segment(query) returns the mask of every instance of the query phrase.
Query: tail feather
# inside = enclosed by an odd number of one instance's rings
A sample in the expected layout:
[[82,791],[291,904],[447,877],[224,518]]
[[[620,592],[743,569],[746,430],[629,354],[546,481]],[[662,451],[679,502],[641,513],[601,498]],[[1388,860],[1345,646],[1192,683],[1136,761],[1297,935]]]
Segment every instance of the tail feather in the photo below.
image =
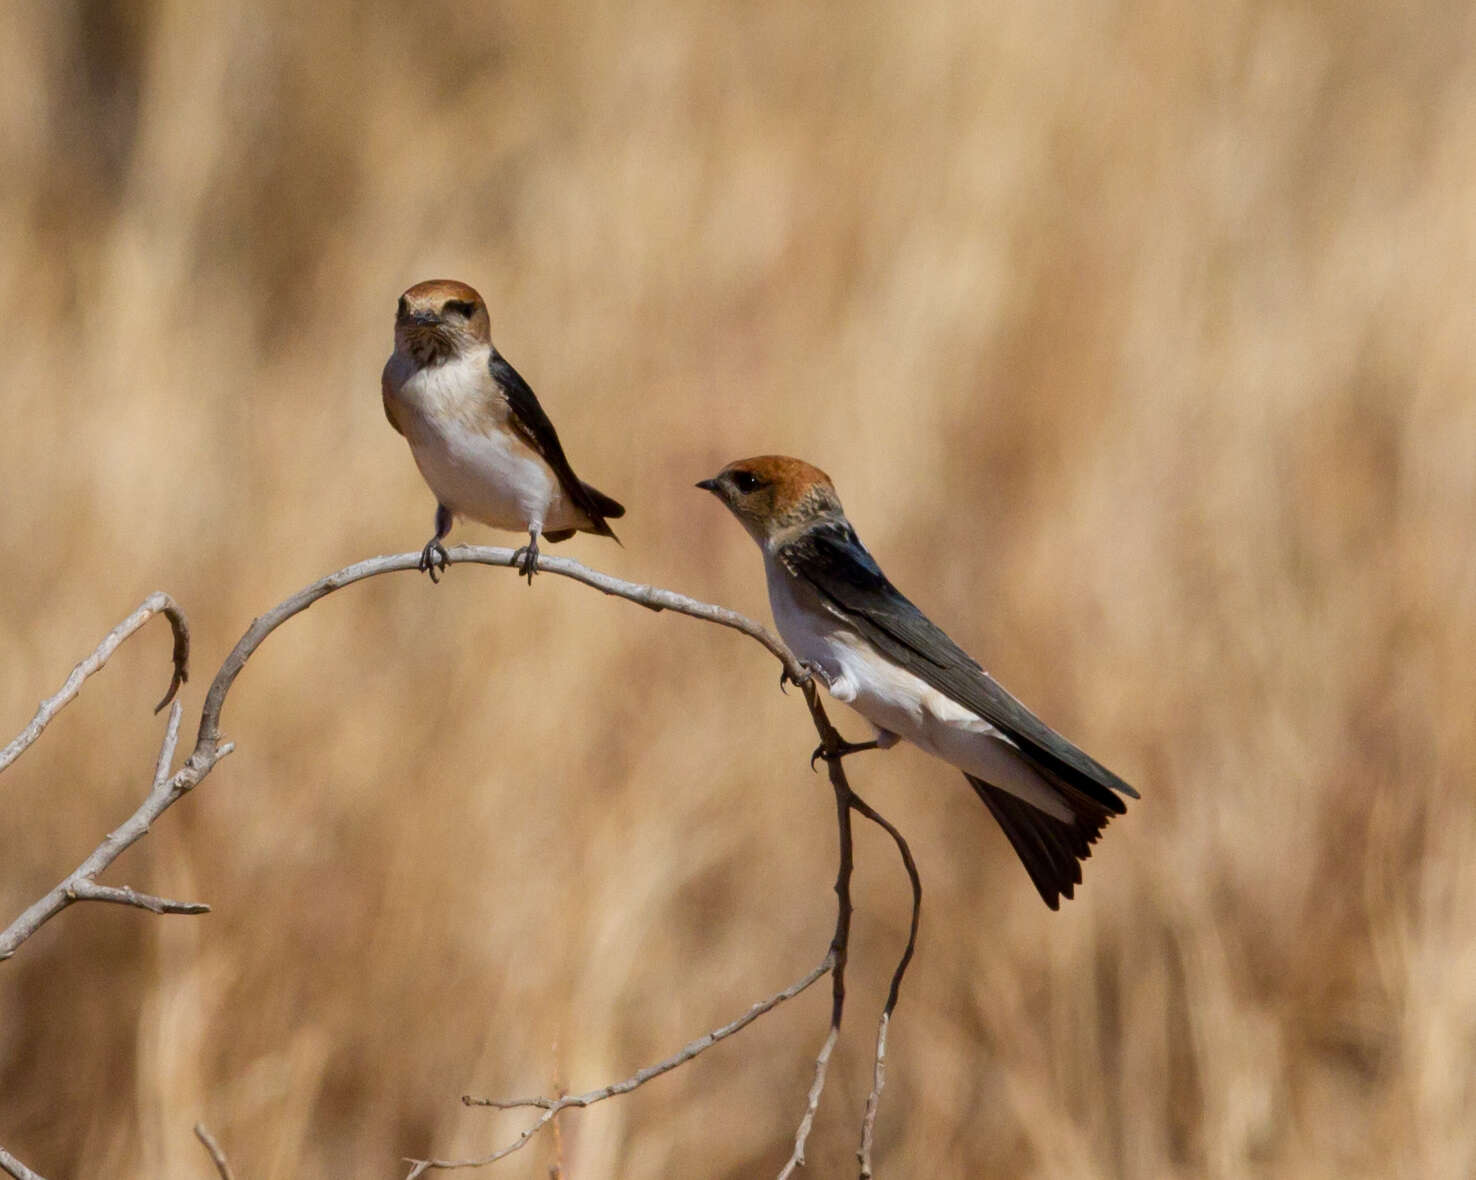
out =
[[588,484],[580,482],[579,487],[581,495],[576,498],[590,523],[578,529],[615,540],[617,544],[621,544],[620,540],[608,523],[607,518],[618,518],[624,515],[625,509],[622,504]]
[[969,782],[996,820],[1018,855],[1045,903],[1053,910],[1059,909],[1059,897],[1073,898],[1075,886],[1082,882],[1080,862],[1090,856],[1090,845],[1095,842],[1112,814],[1099,803],[1078,791],[1056,784],[1060,799],[1075,813],[1071,821],[1057,819],[1013,795],[971,775],[965,775]]
[[621,503],[590,485],[585,483],[583,487],[597,511],[601,516],[612,519],[617,519],[625,515],[625,508]]

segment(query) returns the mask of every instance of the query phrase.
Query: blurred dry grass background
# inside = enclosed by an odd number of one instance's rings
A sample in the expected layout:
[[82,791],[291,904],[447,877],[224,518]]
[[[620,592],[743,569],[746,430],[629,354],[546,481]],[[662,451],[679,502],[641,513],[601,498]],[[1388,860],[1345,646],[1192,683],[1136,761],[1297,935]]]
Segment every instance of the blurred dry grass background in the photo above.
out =
[[[960,777],[906,750],[857,762],[856,785],[912,835],[928,889],[922,942],[895,1027],[878,1162],[883,1176],[1470,1176],[1476,1169],[1476,799],[1476,462],[1476,62],[1468,4],[993,5],[348,4],[65,3],[0,6],[0,303],[6,327],[0,448],[0,727],[9,737],[86,649],[154,587],[180,598],[198,637],[189,705],[252,615],[328,569],[424,542],[433,504],[377,402],[396,294],[425,276],[464,277],[489,299],[496,338],[548,405],[582,474],[627,502],[623,549],[582,537],[560,552],[768,617],[752,543],[691,482],[744,453],[790,451],[829,470],[870,548],[909,593],[1043,715],[1143,788],[1144,801],[1108,831],[1077,901],[1051,916]],[[347,590],[288,626],[249,665],[224,715],[239,751],[110,876],[216,906],[198,921],[85,906],[64,914],[0,969],[0,1142],[51,1177],[207,1176],[189,1127],[203,1117],[248,1179],[402,1175],[401,1154],[479,1152],[513,1137],[522,1117],[461,1109],[457,1095],[590,1087],[630,1072],[794,978],[822,955],[832,919],[830,792],[804,765],[814,734],[758,647],[712,628],[644,612],[561,581],[458,567],[439,589],[406,575]],[[569,1179],[770,1174],[784,1158],[828,1009],[822,986],[675,1076],[566,1121]],[[146,712],[167,678],[163,627],[127,648],[0,785],[0,919],[46,889],[141,798],[161,724]],[[815,1176],[848,1174],[884,983],[906,928],[905,886],[887,843],[862,832],[850,1020],[812,1143]],[[539,1143],[487,1175],[544,1177],[550,1148]]]

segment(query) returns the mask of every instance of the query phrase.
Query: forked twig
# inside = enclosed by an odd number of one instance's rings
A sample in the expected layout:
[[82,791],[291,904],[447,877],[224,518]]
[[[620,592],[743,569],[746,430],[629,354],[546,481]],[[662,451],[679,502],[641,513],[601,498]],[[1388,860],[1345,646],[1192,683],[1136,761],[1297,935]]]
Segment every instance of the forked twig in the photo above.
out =
[[563,1110],[573,1107],[587,1107],[609,1098],[631,1092],[647,1082],[686,1063],[721,1041],[733,1035],[783,1002],[803,992],[832,967],[828,957],[796,982],[752,1006],[739,1018],[696,1039],[668,1058],[642,1069],[625,1079],[579,1095],[568,1095],[555,1099],[536,1097],[501,1100],[464,1094],[462,1101],[467,1106],[485,1106],[498,1109],[539,1108],[545,1113],[520,1134],[513,1143],[484,1157],[458,1160],[430,1159],[406,1159],[412,1166],[406,1180],[417,1177],[432,1169],[444,1170],[485,1166],[517,1151]]
[[[198,914],[210,911],[208,905],[171,899],[141,892],[125,886],[103,886],[95,880],[121,853],[144,836],[154,821],[193,785],[183,768],[178,775],[170,776],[169,769],[177,742],[182,706],[176,701],[171,708],[150,792],[130,818],[108,835],[75,870],[30,906],[0,934],[0,961],[9,958],[39,927],[76,901],[97,901],[129,905],[159,914]],[[231,751],[228,743],[212,751],[206,769]]]
[[912,906],[908,939],[892,976],[887,999],[880,1018],[874,1055],[873,1085],[867,1099],[858,1154],[860,1180],[870,1180],[873,1174],[872,1157],[875,1124],[882,1090],[885,1082],[886,1042],[891,1015],[898,1002],[902,980],[914,954],[919,926],[922,898],[921,880],[910,848],[898,829],[853,792],[850,804],[868,819],[883,828],[896,844],[909,878],[912,891]]
[[174,637],[173,674],[168,690],[154,711],[159,712],[173,699],[178,689],[188,679],[189,633],[185,616],[171,597],[163,592],[154,592],[131,614],[121,622],[103,639],[92,653],[77,664],[59,690],[40,704],[31,720],[17,737],[0,750],[0,773],[39,737],[51,720],[79,694],[85,680],[103,667],[118,648],[156,614],[164,614],[170,622]]
[[[241,670],[263,641],[285,622],[336,590],[376,575],[419,569],[419,554],[399,554],[368,559],[321,578],[255,619],[223,662],[210,685],[201,714],[195,747],[180,769],[164,782],[157,773],[151,794],[122,826],[109,835],[77,869],[24,911],[0,935],[0,961],[10,957],[38,928],[76,901],[105,901],[136,906],[157,913],[207,913],[208,906],[158,897],[125,888],[101,886],[94,880],[121,852],[142,837],[154,820],[202,780],[234,746],[221,740],[220,720],[227,696]],[[33,743],[57,712],[76,697],[85,679],[105,664],[116,648],[157,612],[168,616],[174,631],[174,676],[161,708],[171,700],[188,673],[189,633],[185,617],[169,595],[157,591],[112,631],[89,657],[78,664],[60,691],[42,704],[33,720],[0,756],[0,771]],[[807,675],[795,657],[770,631],[735,611],[657,587],[623,581],[566,558],[544,556],[539,570],[567,577],[656,611],[671,610],[742,632],[765,646],[796,679]],[[515,552],[506,548],[457,546],[449,551],[450,562],[514,566]],[[166,771],[173,754],[175,737],[169,736],[159,765]],[[177,734],[177,719],[171,720],[170,735]]]
[[[460,1159],[406,1158],[411,1166],[405,1180],[414,1180],[429,1171],[485,1167],[519,1150],[567,1108],[584,1107],[630,1091],[684,1063],[810,985],[828,970],[832,976],[832,1010],[828,1032],[815,1061],[815,1070],[791,1154],[779,1174],[779,1180],[787,1180],[805,1164],[805,1148],[824,1088],[830,1060],[839,1035],[845,1000],[845,974],[853,909],[850,888],[854,859],[851,813],[853,809],[884,828],[896,841],[913,886],[913,911],[908,943],[893,975],[879,1035],[878,1051],[884,1055],[886,1027],[898,999],[901,982],[914,952],[921,902],[921,886],[910,849],[898,830],[850,788],[840,756],[847,744],[829,720],[811,675],[791,677],[786,663],[786,676],[800,684],[819,737],[835,799],[839,845],[836,883],[837,924],[825,959],[806,977],[754,1007],[739,1020],[692,1043],[677,1054],[622,1081],[578,1096],[497,1099],[463,1096],[463,1103],[500,1109],[537,1108],[544,1113],[507,1145],[481,1157]],[[878,1063],[863,1125],[862,1175],[869,1178],[871,1141],[884,1074]]]
[[829,1061],[839,1036],[845,1001],[845,968],[847,963],[850,926],[853,913],[850,885],[854,862],[851,817],[854,795],[847,779],[839,752],[844,749],[844,741],[830,721],[811,677],[800,685],[826,757],[828,777],[835,796],[838,833],[838,870],[834,888],[837,896],[837,920],[830,950],[837,963],[833,975],[832,1015],[826,1037],[816,1058],[813,1081],[807,1095],[805,1111],[797,1128],[792,1152],[779,1174],[779,1180],[788,1180],[797,1169],[805,1166],[805,1149],[825,1086]]
[[[863,1177],[869,1177],[871,1145],[884,1074],[887,1027],[916,942],[922,891],[912,855],[899,831],[850,789],[841,761],[846,745],[828,719],[809,671],[771,631],[736,612],[658,587],[623,581],[567,558],[541,557],[539,568],[657,611],[670,610],[739,631],[758,642],[781,662],[785,678],[800,685],[821,741],[835,798],[839,841],[836,928],[826,957],[803,978],[755,1005],[737,1019],[698,1038],[673,1055],[621,1081],[583,1094],[504,1101],[464,1097],[464,1103],[502,1108],[536,1107],[544,1112],[515,1142],[483,1158],[462,1160],[410,1159],[409,1180],[429,1170],[486,1166],[518,1150],[566,1108],[585,1107],[628,1092],[686,1063],[804,990],[829,971],[832,975],[832,1012],[828,1033],[820,1051],[792,1153],[780,1175],[787,1178],[804,1163],[804,1149],[817,1111],[844,1010],[846,968],[852,912],[850,882],[853,870],[852,810],[883,827],[897,844],[913,888],[913,914],[907,946],[895,971],[879,1028],[873,1086],[868,1100],[859,1155]],[[348,566],[309,585],[253,621],[219,668],[206,694],[194,748],[179,770],[170,775],[182,711],[176,702],[171,712],[149,795],[131,817],[103,841],[75,871],[29,907],[0,936],[0,959],[7,958],[44,923],[74,902],[84,900],[127,904],[160,913],[203,913],[209,907],[100,884],[94,878],[145,833],[156,818],[197,785],[234,746],[221,740],[220,719],[229,690],[253,653],[282,624],[334,591],[375,575],[419,569],[419,553],[377,557]],[[155,613],[165,613],[174,629],[174,677],[160,708],[169,703],[187,676],[189,641],[185,618],[169,596],[156,592],[118,626],[87,659],[79,663],[60,691],[41,705],[29,726],[0,753],[0,771],[35,741],[54,715],[77,695],[84,680],[104,664],[115,649]],[[514,567],[517,557],[512,549],[458,546],[448,551],[449,562]],[[195,1130],[225,1180],[231,1175],[223,1154],[202,1125]],[[36,1175],[0,1149],[0,1166],[20,1180]]]

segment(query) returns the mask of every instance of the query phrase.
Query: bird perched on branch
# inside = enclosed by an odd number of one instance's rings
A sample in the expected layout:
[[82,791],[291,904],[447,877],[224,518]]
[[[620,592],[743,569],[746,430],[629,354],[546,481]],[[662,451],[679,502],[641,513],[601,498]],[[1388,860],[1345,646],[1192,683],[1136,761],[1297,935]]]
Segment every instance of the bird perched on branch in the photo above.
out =
[[1003,829],[1046,904],[1055,910],[1082,880],[1080,865],[1110,817],[1126,811],[1121,796],[1139,797],[1133,788],[1043,723],[990,676],[893,586],[858,538],[827,475],[808,463],[779,455],[738,460],[696,486],[717,495],[762,549],[772,612],[781,636],[794,653],[820,676],[834,698],[852,706],[876,728],[877,739],[816,756],[840,757],[862,750],[890,747],[902,738],[960,769]]
[[433,537],[424,547],[420,567],[435,581],[449,561],[442,542],[457,515],[496,527],[527,532],[530,542],[518,550],[518,569],[530,582],[537,569],[540,537],[556,543],[583,531],[617,539],[607,520],[623,516],[624,506],[575,476],[554,427],[529,385],[492,345],[488,311],[480,295],[468,285],[454,280],[431,280],[411,286],[399,299],[395,324],[395,348],[382,373],[382,399],[388,422],[408,440],[416,465],[438,500]]

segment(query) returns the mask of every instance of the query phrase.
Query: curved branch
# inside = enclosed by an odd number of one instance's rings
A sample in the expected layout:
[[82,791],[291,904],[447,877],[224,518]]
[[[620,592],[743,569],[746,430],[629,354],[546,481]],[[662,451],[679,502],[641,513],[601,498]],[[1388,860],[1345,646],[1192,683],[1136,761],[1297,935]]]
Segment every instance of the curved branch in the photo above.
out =
[[828,777],[834,793],[839,837],[837,878],[834,887],[837,897],[837,920],[830,951],[836,962],[833,977],[832,1015],[827,1035],[816,1058],[813,1081],[807,1095],[805,1111],[797,1128],[791,1154],[776,1180],[789,1180],[796,1170],[805,1166],[805,1149],[826,1081],[829,1061],[839,1036],[845,1001],[845,969],[847,964],[850,927],[853,914],[850,885],[854,861],[851,813],[856,797],[849,784],[840,754],[847,744],[829,719],[812,678],[800,686],[821,743],[820,751],[825,754]]
[[234,1176],[228,1160],[219,1144],[203,1122],[197,1122],[194,1127],[194,1133],[207,1152],[217,1172],[219,1180],[234,1180]]
[[912,893],[912,907],[908,939],[892,976],[887,999],[879,1021],[874,1059],[873,1084],[866,1103],[858,1158],[860,1165],[860,1180],[870,1180],[873,1174],[872,1155],[874,1132],[881,1092],[885,1082],[886,1042],[891,1015],[898,1002],[901,983],[914,954],[919,926],[922,900],[922,887],[919,873],[908,843],[897,828],[861,798],[852,793],[851,806],[872,822],[883,828],[896,844],[910,882]]
[[[159,913],[203,914],[209,907],[96,884],[95,877],[148,831],[153,821],[198,784],[233,747],[221,740],[220,719],[227,696],[244,666],[266,638],[288,620],[335,591],[374,575],[419,569],[419,554],[398,554],[366,559],[317,580],[254,620],[221,665],[206,694],[194,749],[173,777],[167,777],[177,735],[178,717],[173,713],[152,791],[127,822],[108,836],[76,870],[28,908],[0,934],[0,962],[10,957],[39,927],[76,901],[106,901],[132,905]],[[739,613],[668,590],[618,579],[564,557],[541,557],[538,569],[574,580],[656,611],[670,610],[736,630],[756,640],[780,661],[789,676],[800,682],[809,676],[798,660],[772,632]],[[175,630],[174,675],[164,706],[187,676],[189,637],[184,615],[169,596],[158,591],[113,630],[93,654],[77,666],[60,692],[42,704],[31,724],[4,751],[10,762],[38,737],[52,717],[76,695],[85,679],[103,665],[117,647],[156,613],[166,614]],[[509,548],[457,546],[449,550],[449,562],[514,567],[516,554]]]
[[101,642],[93,652],[76,665],[60,689],[52,696],[41,702],[31,720],[18,736],[0,750],[0,772],[4,771],[27,748],[34,743],[53,718],[79,694],[85,680],[103,667],[118,648],[156,614],[164,614],[170,622],[174,637],[172,678],[168,690],[154,711],[158,712],[172,701],[178,689],[188,679],[189,639],[188,624],[180,608],[168,594],[158,590],[148,596],[135,611],[116,626]]
[[[892,976],[887,999],[880,1017],[874,1058],[873,1083],[867,1099],[858,1154],[860,1180],[871,1180],[875,1120],[885,1079],[886,1043],[890,1018],[898,1002],[901,984],[915,951],[922,900],[921,880],[910,847],[898,829],[851,788],[843,770],[840,755],[825,758],[838,806],[843,809],[841,858],[844,870],[850,858],[849,811],[854,810],[882,828],[896,844],[912,889],[912,907],[908,939]],[[825,1066],[839,1029],[843,989],[839,982],[844,966],[844,951],[837,973],[837,997],[830,1034],[817,1061],[816,1077],[806,1114],[797,1133],[794,1153],[779,1178],[787,1180],[795,1168],[804,1165],[804,1146],[824,1082]],[[821,751],[834,756],[846,749],[846,744],[829,719],[812,681],[803,685],[805,698],[821,741]],[[842,898],[842,906],[849,908],[849,894]],[[837,880],[837,893],[841,893],[841,880]]]
[[742,1019],[697,1041],[666,1060],[627,1079],[581,1095],[502,1100],[463,1096],[464,1104],[506,1109],[533,1107],[545,1112],[510,1144],[482,1157],[455,1160],[406,1158],[412,1167],[405,1180],[414,1180],[429,1171],[488,1166],[519,1150],[569,1107],[583,1107],[632,1090],[682,1064],[808,986],[828,970],[833,974],[832,1013],[827,1035],[816,1058],[813,1077],[791,1154],[778,1175],[778,1180],[789,1180],[805,1163],[805,1148],[826,1082],[828,1066],[839,1035],[845,1000],[845,974],[853,909],[850,888],[854,859],[851,811],[856,811],[885,829],[896,842],[913,887],[913,910],[908,942],[894,974],[879,1029],[873,1083],[862,1125],[861,1180],[870,1180],[872,1138],[884,1076],[886,1032],[899,995],[901,982],[914,953],[921,906],[921,884],[911,852],[900,831],[851,789],[842,763],[848,745],[829,719],[812,678],[806,677],[800,684],[819,738],[835,799],[839,841],[836,883],[837,915],[835,931],[825,959],[805,978],[750,1010]]
[[[842,1019],[852,904],[849,888],[853,867],[852,810],[885,828],[898,846],[913,888],[913,914],[907,946],[895,971],[879,1028],[873,1086],[867,1105],[860,1158],[863,1178],[870,1176],[871,1139],[883,1080],[887,1026],[915,947],[921,900],[921,885],[911,853],[899,831],[851,790],[841,763],[847,745],[830,722],[808,670],[772,631],[734,611],[657,587],[624,581],[566,558],[543,557],[538,570],[568,578],[655,611],[670,610],[735,630],[754,639],[781,662],[784,679],[800,685],[820,739],[835,797],[839,839],[836,928],[826,958],[802,979],[754,1006],[736,1020],[693,1041],[676,1054],[621,1081],[581,1095],[499,1101],[463,1098],[468,1104],[541,1108],[545,1113],[509,1146],[477,1160],[411,1160],[410,1180],[431,1169],[480,1167],[517,1151],[564,1109],[586,1106],[628,1092],[698,1056],[831,972],[833,977],[832,1014],[791,1156],[780,1175],[786,1177],[803,1164],[805,1143],[813,1123]],[[132,817],[104,840],[74,872],[0,933],[0,959],[8,958],[37,928],[74,901],[83,900],[118,902],[162,913],[202,913],[209,907],[97,884],[95,877],[147,831],[154,819],[204,779],[233,746],[221,740],[220,719],[229,691],[250,657],[279,626],[334,591],[378,574],[419,569],[419,553],[374,557],[317,580],[254,620],[223,662],[206,693],[194,749],[176,773],[170,775],[181,712],[177,702],[172,709],[149,796]],[[153,594],[75,669],[60,692],[43,703],[27,729],[0,754],[0,771],[35,740],[53,716],[77,695],[83,681],[105,663],[115,649],[155,613],[167,614],[175,631],[174,676],[160,709],[170,701],[187,676],[188,631],[183,615],[167,594]],[[458,546],[448,551],[449,562],[515,567],[514,549]],[[23,1179],[35,1175],[0,1150],[0,1167]],[[219,1167],[221,1157],[206,1136],[200,1136]]]
[[[287,620],[334,591],[364,579],[389,572],[419,570],[421,557],[419,553],[374,557],[349,566],[323,578],[295,594],[254,621],[226,659],[210,685],[201,719],[196,748],[218,740],[220,715],[229,690],[245,664],[266,637]],[[539,556],[538,572],[560,575],[656,611],[669,610],[736,630],[756,640],[780,661],[786,671],[796,682],[808,679],[808,673],[788,647],[768,629],[737,612],[658,587],[625,581],[595,570],[567,557]],[[516,564],[515,550],[500,547],[456,546],[446,551],[450,564],[468,563],[511,567]]]

